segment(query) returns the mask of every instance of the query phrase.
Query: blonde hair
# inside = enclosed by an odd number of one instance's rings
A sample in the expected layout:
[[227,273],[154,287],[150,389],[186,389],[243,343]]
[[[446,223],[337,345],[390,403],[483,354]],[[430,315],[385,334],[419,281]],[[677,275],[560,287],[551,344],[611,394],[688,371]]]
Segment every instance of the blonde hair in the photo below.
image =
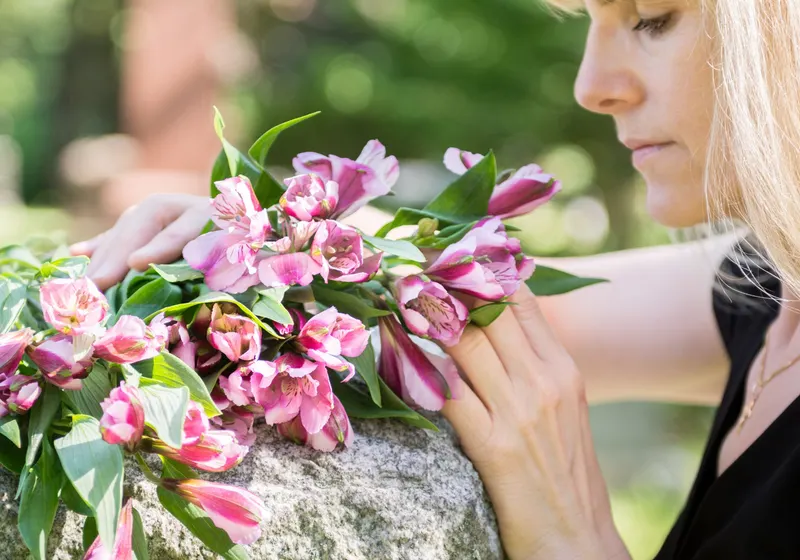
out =
[[[712,44],[711,66],[715,91],[715,109],[710,134],[704,185],[710,221],[718,221],[733,217],[754,234],[758,242],[752,246],[756,256],[741,263],[745,274],[755,281],[754,273],[764,272],[764,263],[772,263],[784,287],[796,295],[800,294],[800,32],[800,3],[796,0],[698,0],[702,6],[708,37]],[[577,12],[583,7],[583,0],[544,0],[559,12]]]

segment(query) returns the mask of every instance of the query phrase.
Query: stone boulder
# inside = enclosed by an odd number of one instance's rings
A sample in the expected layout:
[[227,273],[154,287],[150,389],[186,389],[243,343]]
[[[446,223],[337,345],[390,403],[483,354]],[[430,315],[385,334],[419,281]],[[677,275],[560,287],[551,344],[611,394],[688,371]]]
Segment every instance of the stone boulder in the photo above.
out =
[[[264,499],[271,516],[263,525],[262,538],[248,548],[253,559],[308,560],[319,559],[342,560],[478,560],[503,558],[494,514],[477,473],[458,447],[452,429],[443,419],[431,419],[441,428],[439,433],[413,428],[397,421],[377,420],[352,422],[357,436],[351,449],[330,454],[315,452],[282,439],[267,425],[258,426],[258,442],[240,466],[232,472],[203,478],[240,485]],[[132,468],[124,490],[134,498],[148,532],[150,557],[155,560],[211,559],[216,557],[159,505],[154,487]],[[0,469],[0,559],[23,560],[30,558],[16,528],[17,503],[13,499],[17,478]],[[82,516],[60,509],[49,542],[49,557],[54,560],[81,559]]]

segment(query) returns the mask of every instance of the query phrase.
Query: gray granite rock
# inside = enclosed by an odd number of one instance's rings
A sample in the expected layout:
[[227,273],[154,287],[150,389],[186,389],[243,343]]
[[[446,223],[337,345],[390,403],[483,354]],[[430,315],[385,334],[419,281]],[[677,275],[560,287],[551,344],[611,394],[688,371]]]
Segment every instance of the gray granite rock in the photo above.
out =
[[[271,517],[263,526],[263,537],[249,548],[253,559],[403,560],[478,560],[503,558],[493,512],[477,473],[458,448],[451,428],[442,420],[435,420],[442,430],[438,434],[391,421],[355,421],[356,441],[349,450],[326,455],[282,440],[269,426],[258,426],[258,442],[240,466],[232,472],[206,478],[241,485],[264,499]],[[150,554],[153,560],[209,559],[217,557],[160,507],[153,486],[137,474],[126,481],[126,493],[133,496],[148,533]],[[17,506],[13,499],[16,479],[0,469],[0,560],[26,560],[28,555],[16,529]],[[82,517],[60,510],[51,536],[49,551],[54,560],[81,558]]]

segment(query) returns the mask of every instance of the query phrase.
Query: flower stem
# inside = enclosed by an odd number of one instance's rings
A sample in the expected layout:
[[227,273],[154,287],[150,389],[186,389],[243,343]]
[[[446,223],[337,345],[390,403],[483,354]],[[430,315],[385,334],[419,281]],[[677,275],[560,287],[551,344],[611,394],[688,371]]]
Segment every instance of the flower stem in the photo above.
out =
[[162,482],[160,478],[156,476],[138,452],[134,456],[136,460],[139,465],[142,472],[147,479],[152,482],[158,486],[160,486]]

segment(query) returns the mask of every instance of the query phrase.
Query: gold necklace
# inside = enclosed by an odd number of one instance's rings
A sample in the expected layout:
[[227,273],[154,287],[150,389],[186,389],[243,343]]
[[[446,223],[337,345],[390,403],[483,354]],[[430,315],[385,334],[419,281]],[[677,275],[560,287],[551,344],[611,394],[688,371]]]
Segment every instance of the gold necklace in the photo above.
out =
[[765,373],[768,349],[769,347],[768,340],[769,332],[765,336],[760,372],[757,380],[753,385],[751,398],[747,404],[743,409],[737,425],[737,432],[741,432],[742,429],[747,420],[751,417],[756,403],[761,395],[764,387],[776,377],[796,364],[800,361],[800,355],[797,356],[782,367],[772,373],[765,379],[764,377]]

